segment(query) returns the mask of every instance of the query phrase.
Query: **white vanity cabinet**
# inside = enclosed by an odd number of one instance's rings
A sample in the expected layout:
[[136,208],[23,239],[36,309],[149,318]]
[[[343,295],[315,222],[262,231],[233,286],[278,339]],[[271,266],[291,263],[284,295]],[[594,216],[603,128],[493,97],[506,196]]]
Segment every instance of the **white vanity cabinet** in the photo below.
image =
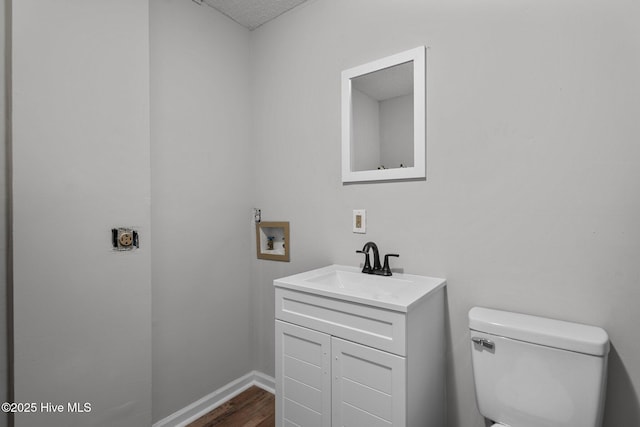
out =
[[445,358],[444,325],[444,281],[407,305],[382,304],[384,308],[350,296],[314,290],[303,290],[287,283],[286,278],[275,280],[276,386],[276,426],[361,427],[395,426],[400,427],[440,427],[444,426],[445,392],[444,382]]
[[276,424],[280,426],[310,426],[327,427],[331,426],[331,339],[329,335],[276,320],[276,395],[283,397],[276,402]]
[[373,348],[334,337],[331,342],[332,348],[332,426],[360,426],[379,427],[392,425],[397,426],[406,426],[406,358],[378,350]]

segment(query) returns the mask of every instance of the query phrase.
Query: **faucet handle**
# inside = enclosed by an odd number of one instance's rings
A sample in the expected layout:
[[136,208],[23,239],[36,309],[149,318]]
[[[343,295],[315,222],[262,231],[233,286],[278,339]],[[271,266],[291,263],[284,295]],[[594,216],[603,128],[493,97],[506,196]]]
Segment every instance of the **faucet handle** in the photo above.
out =
[[384,264],[382,270],[382,275],[385,276],[391,276],[392,274],[389,264],[389,257],[399,257],[399,254],[386,254],[384,257]]
[[356,250],[356,254],[357,253],[365,254],[365,264],[362,270],[362,274],[363,273],[371,274],[373,270],[372,269],[370,263],[369,253],[362,250]]

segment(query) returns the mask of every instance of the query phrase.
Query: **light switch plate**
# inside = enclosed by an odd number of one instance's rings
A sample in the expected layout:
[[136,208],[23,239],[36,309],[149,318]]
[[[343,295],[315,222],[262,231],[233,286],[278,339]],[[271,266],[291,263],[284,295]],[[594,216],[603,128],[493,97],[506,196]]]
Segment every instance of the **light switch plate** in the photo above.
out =
[[355,233],[366,234],[366,209],[354,209],[353,212],[353,232]]

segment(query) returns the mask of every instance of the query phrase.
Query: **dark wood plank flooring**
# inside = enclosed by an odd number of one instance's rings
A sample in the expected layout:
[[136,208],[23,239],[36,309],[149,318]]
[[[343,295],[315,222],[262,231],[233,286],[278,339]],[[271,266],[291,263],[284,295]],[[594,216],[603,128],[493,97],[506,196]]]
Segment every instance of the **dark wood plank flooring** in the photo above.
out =
[[190,427],[275,427],[275,399],[274,395],[256,386],[252,386],[235,397],[188,425]]

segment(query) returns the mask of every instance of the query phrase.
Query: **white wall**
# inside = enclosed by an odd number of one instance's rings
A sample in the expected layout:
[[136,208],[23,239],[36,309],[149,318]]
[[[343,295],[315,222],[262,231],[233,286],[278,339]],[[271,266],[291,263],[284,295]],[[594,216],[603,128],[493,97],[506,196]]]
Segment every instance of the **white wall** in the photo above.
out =
[[[48,402],[65,405],[69,402],[89,402],[91,413],[53,415],[43,412],[16,415],[15,426],[143,426],[151,424],[151,321],[149,111],[149,33],[147,0],[71,0],[63,2],[21,0],[13,2],[12,30],[13,170],[13,286],[15,385],[15,402]],[[135,226],[140,233],[141,247],[133,253],[112,252],[110,229],[114,226]]]
[[[253,261],[256,368],[273,375],[273,278],[330,263],[358,264],[362,259],[354,253],[368,240],[376,241],[384,253],[397,252],[401,257],[393,263],[408,272],[448,278],[448,426],[477,427],[484,425],[474,403],[466,312],[476,304],[599,325],[608,330],[613,344],[605,426],[640,425],[640,343],[637,339],[640,290],[640,195],[639,191],[640,76],[640,5],[622,0],[547,2],[525,1],[313,0],[252,32],[253,140],[256,158],[256,203],[268,219],[291,221],[291,264]],[[342,70],[420,45],[427,45],[427,181],[344,185],[340,181],[340,74]],[[368,223],[366,236],[351,234],[351,209],[367,208]]]
[[151,133],[153,265],[153,421],[159,420],[252,370],[250,294],[250,257],[254,255],[251,202],[254,177],[250,163],[252,155],[249,143],[249,31],[212,9],[187,0],[152,0],[150,4],[151,28]]

